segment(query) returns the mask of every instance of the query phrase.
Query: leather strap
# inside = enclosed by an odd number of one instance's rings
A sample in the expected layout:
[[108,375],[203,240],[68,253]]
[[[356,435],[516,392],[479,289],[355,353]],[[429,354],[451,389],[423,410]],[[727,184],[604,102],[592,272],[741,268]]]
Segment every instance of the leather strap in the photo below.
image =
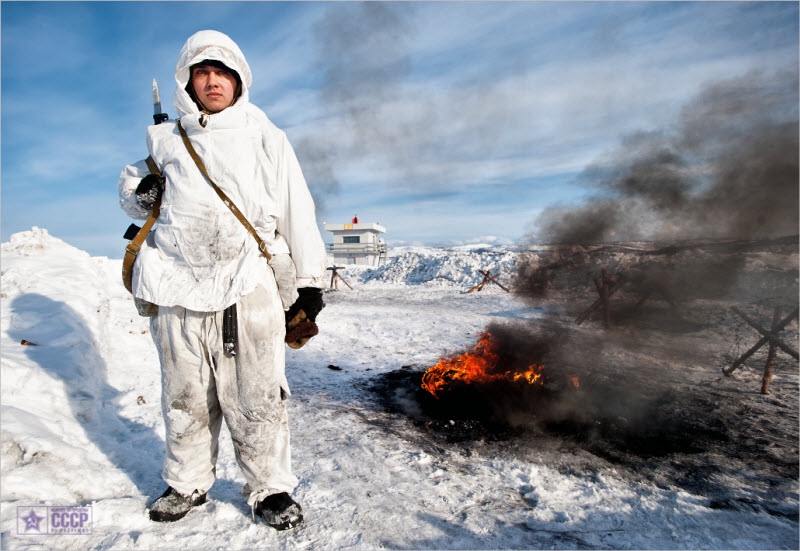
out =
[[148,156],[148,157],[145,161],[151,173],[157,175],[161,176],[161,172],[152,157],[153,156]]
[[[156,201],[150,215],[142,227],[126,247],[122,267],[122,277],[125,288],[132,293],[132,282],[133,266],[140,249],[147,236],[155,223],[160,213],[161,196]],[[147,165],[151,173],[161,176],[161,172],[158,168],[151,156],[146,159]]]
[[186,132],[179,121],[177,122],[180,133],[187,150],[201,172],[209,182],[217,194],[223,202],[233,213],[255,239],[262,253],[270,260],[271,256],[267,251],[266,244],[259,236],[255,229],[237,207],[210,177],[204,164],[191,143]]

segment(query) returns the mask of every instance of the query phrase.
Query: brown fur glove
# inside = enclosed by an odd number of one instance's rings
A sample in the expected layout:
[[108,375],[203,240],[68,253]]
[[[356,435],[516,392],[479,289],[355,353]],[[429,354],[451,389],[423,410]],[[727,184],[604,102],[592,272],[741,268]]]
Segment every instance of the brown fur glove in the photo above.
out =
[[315,321],[318,314],[325,306],[320,288],[299,288],[298,292],[299,296],[297,300],[285,314],[286,324],[286,336],[285,341],[291,349],[299,349],[309,341],[312,337],[317,335],[319,331]]

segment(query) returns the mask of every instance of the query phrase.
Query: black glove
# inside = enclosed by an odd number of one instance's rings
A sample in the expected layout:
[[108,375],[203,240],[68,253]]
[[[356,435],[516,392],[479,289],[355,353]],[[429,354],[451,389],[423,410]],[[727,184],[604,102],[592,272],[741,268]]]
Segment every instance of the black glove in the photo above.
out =
[[324,307],[321,288],[298,288],[299,297],[285,314],[286,324],[286,336],[285,341],[292,349],[298,349],[308,342],[310,338],[318,334],[318,328],[315,322],[317,315]]
[[135,194],[137,202],[141,208],[147,211],[151,211],[157,201],[163,193],[165,185],[165,177],[154,174],[149,174],[141,180],[135,191]]
[[319,312],[324,308],[325,304],[323,300],[322,290],[318,288],[298,288],[298,298],[286,313],[286,318],[287,322],[294,318],[301,309],[305,314],[306,320],[314,322]]

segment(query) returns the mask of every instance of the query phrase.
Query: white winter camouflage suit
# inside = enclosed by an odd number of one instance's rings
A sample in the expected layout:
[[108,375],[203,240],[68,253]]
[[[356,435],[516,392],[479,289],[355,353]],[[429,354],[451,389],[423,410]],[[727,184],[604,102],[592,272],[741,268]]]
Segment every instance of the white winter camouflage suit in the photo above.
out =
[[[313,202],[294,153],[286,137],[247,97],[252,81],[250,69],[239,47],[225,34],[203,30],[190,37],[182,49],[175,73],[177,85],[173,101],[181,122],[211,176],[256,229],[272,256],[272,270],[254,239],[222,201],[194,163],[182,141],[175,120],[147,128],[147,149],[166,179],[158,222],[138,254],[133,273],[134,297],[158,305],[158,313],[151,320],[152,335],[160,357],[162,372],[162,406],[166,428],[166,457],[162,477],[180,493],[208,492],[214,481],[220,427],[224,417],[234,441],[236,457],[247,483],[242,492],[251,506],[270,494],[293,491],[298,479],[291,473],[289,439],[285,400],[290,392],[285,374],[284,311],[297,297],[296,287],[323,287],[327,256],[316,222]],[[240,74],[243,90],[235,104],[216,114],[202,114],[185,89],[192,65],[207,59],[219,61]],[[137,204],[134,190],[149,172],[144,161],[124,167],[119,183],[121,207],[133,218],[143,219],[150,215]],[[222,311],[236,302],[238,317],[237,353],[233,357],[222,353]]]

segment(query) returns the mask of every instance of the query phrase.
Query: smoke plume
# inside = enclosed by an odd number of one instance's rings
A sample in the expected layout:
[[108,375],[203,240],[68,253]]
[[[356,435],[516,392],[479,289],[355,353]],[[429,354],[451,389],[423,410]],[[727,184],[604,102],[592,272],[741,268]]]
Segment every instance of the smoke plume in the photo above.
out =
[[684,107],[672,129],[654,132],[641,132],[624,138],[618,148],[585,169],[578,180],[597,192],[595,200],[573,210],[550,209],[537,222],[537,241],[561,244],[585,244],[627,240],[751,239],[793,235],[798,233],[798,81],[796,72],[773,74],[754,72],[741,77],[709,85],[690,103]]
[[[326,161],[330,174],[354,169],[357,174],[373,174],[396,192],[412,196],[453,193],[472,183],[500,177],[506,159],[521,147],[516,140],[530,133],[530,117],[517,101],[520,84],[494,76],[490,80],[458,77],[496,68],[483,66],[484,60],[463,62],[458,72],[447,66],[437,67],[438,73],[425,77],[415,74],[413,54],[418,29],[426,27],[416,19],[415,3],[361,2],[334,4],[315,28],[315,38],[321,54],[317,69],[320,79],[320,99],[327,120],[314,133],[314,147],[326,153],[315,158]],[[509,56],[501,62],[524,68],[524,51]],[[424,59],[420,65],[421,71],[431,71],[431,64],[442,64]],[[503,158],[497,159],[496,152],[502,152]]]
[[339,192],[340,186],[334,171],[332,161],[334,154],[329,146],[324,143],[315,141],[307,138],[301,138],[295,145],[296,153],[306,179],[316,207],[318,211],[324,211],[326,204],[326,198]]
[[[558,298],[548,307],[559,308],[574,321],[554,331],[517,324],[492,328],[510,356],[541,357],[553,381],[563,381],[572,373],[582,378],[580,392],[562,386],[549,395],[536,388],[515,391],[539,394],[511,400],[497,399],[494,415],[511,421],[589,427],[594,423],[608,431],[624,430],[633,438],[685,427],[684,420],[657,421],[669,414],[677,383],[655,366],[684,361],[689,350],[660,350],[658,360],[647,347],[654,334],[687,333],[707,326],[711,312],[706,301],[716,300],[777,305],[797,305],[797,267],[747,270],[748,259],[769,249],[790,259],[797,253],[799,164],[798,72],[771,74],[754,72],[739,78],[711,84],[683,109],[671,129],[627,135],[614,150],[585,169],[579,180],[596,191],[594,199],[574,209],[549,209],[538,220],[536,241],[547,243],[533,248],[529,258],[519,264],[515,285],[517,295],[537,306],[552,295]],[[577,316],[598,298],[601,268],[615,277],[610,289],[614,325],[624,326],[625,331],[605,331],[599,339],[576,331]],[[616,373],[608,356],[643,357],[635,369]],[[520,410],[517,404],[535,404],[533,411]]]
[[[773,74],[753,72],[742,77],[710,84],[681,111],[672,128],[626,136],[617,148],[585,169],[578,180],[595,191],[595,198],[574,209],[556,208],[546,210],[536,223],[536,241],[552,244],[548,252],[521,263],[517,280],[517,293],[536,302],[555,286],[575,285],[575,281],[564,281],[564,270],[588,279],[603,266],[612,271],[620,270],[642,297],[658,291],[662,297],[699,298],[719,297],[734,290],[741,292],[748,282],[742,280],[745,256],[720,245],[707,247],[701,255],[692,243],[736,240],[746,242],[798,235],[799,199],[798,80],[796,71]],[[652,248],[624,258],[609,250],[597,255],[598,246],[627,241],[651,241]]]
[[405,7],[376,2],[338,4],[326,12],[325,16],[315,27],[315,38],[321,55],[316,67],[321,78],[320,96],[326,120],[317,122],[313,136],[298,140],[296,150],[318,208],[323,210],[326,197],[339,191],[337,171],[347,159],[362,159],[383,150],[396,151],[402,142],[402,129],[390,120],[386,105],[397,96],[400,82],[410,69],[410,62],[406,53],[409,31]]
[[580,176],[580,182],[599,191],[597,199],[574,211],[551,210],[546,212],[539,221],[540,242],[582,244],[635,239],[659,240],[713,238],[748,239],[793,235],[798,231],[798,83],[796,71],[769,75],[755,71],[740,78],[708,85],[696,99],[684,107],[674,128],[668,131],[642,132],[624,138],[619,148],[590,166]]

